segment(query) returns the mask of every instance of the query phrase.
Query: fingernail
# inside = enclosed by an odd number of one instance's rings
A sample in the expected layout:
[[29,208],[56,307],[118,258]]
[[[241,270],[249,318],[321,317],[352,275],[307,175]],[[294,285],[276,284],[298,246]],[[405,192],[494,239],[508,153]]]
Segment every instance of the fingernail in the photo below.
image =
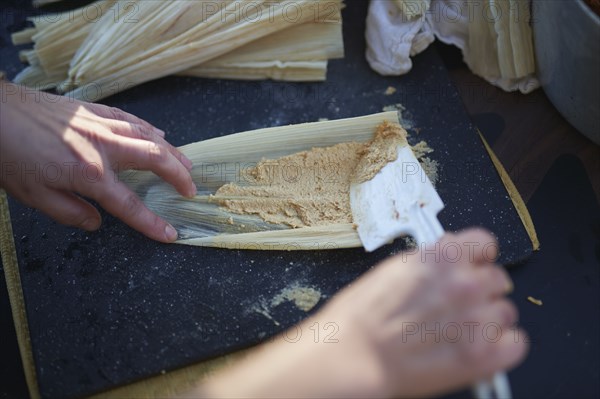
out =
[[165,228],[165,233],[167,240],[171,242],[176,240],[178,236],[178,234],[177,232],[171,225],[167,224]]
[[184,166],[189,170],[190,170],[193,168],[193,164],[191,160],[184,155],[182,154],[181,156],[181,160]]
[[189,197],[194,197],[197,193],[197,188],[195,184],[195,183],[192,182],[192,189],[191,189]]
[[80,224],[81,228],[87,231],[93,231],[97,229],[99,224],[96,218],[90,218],[85,220]]

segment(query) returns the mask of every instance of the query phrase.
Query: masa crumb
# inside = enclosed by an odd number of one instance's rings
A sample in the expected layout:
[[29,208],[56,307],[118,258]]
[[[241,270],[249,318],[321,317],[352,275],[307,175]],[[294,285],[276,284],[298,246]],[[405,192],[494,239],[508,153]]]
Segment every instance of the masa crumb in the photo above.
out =
[[385,90],[384,95],[388,96],[393,94],[398,90],[394,87],[390,86]]
[[420,163],[422,168],[425,173],[429,178],[431,182],[434,186],[439,182],[439,165],[438,161],[431,159],[428,155],[434,151],[425,140],[422,140],[417,143],[411,146],[413,153]]
[[253,305],[249,310],[257,313],[272,321],[274,325],[278,326],[281,324],[276,320],[274,319],[270,312],[270,307],[267,305],[269,305],[265,300],[261,298],[261,300]]
[[296,281],[281,290],[270,301],[262,297],[256,302],[247,308],[247,312],[253,312],[261,315],[273,322],[277,327],[281,324],[276,320],[271,313],[273,309],[285,302],[292,302],[296,308],[305,312],[312,310],[318,303],[322,297],[321,293],[318,289],[308,286],[303,285]]
[[418,158],[419,162],[420,162],[424,172],[429,178],[431,182],[435,187],[439,181],[439,172],[438,174],[439,166],[439,162],[428,157],[421,157],[423,158]]
[[420,158],[434,151],[433,150],[426,141],[423,140],[410,147],[415,155],[415,157]]
[[277,306],[286,301],[293,302],[296,307],[301,310],[307,312],[314,308],[321,298],[321,292],[315,288],[297,285],[292,285],[292,286],[284,288],[281,292],[274,297],[271,302],[271,307]]
[[404,111],[406,110],[404,106],[400,103],[395,103],[397,104],[391,104],[383,107],[382,110],[383,112],[398,111]]
[[543,304],[542,300],[534,298],[535,297],[529,296],[528,295],[527,300],[530,302],[538,306],[542,306]]

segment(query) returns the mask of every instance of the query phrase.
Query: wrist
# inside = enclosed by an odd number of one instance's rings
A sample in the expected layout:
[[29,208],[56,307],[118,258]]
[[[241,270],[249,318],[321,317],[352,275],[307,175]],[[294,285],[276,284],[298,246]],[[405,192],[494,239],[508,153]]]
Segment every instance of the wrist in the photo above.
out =
[[[386,397],[385,375],[380,361],[360,332],[348,323],[319,313],[263,345],[248,353],[246,357],[198,387],[190,396],[222,397]],[[333,327],[337,325],[337,331],[333,335]]]
[[395,391],[394,387],[396,376],[390,375],[389,368],[390,347],[385,347],[382,343],[386,338],[381,335],[383,326],[374,324],[370,313],[362,302],[353,296],[345,296],[343,292],[336,297],[318,314],[322,320],[336,319],[339,326],[339,343],[331,345],[328,349],[332,352],[329,357],[337,369],[333,376],[346,385],[347,390],[336,396],[367,397],[381,398],[394,396]]

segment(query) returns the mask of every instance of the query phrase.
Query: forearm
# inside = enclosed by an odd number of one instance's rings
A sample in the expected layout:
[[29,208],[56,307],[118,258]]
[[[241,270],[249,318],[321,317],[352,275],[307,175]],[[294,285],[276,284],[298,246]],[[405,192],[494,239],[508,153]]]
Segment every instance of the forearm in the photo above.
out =
[[[297,398],[326,397],[384,397],[382,375],[374,359],[373,353],[366,348],[366,343],[358,340],[359,335],[352,331],[353,326],[348,323],[318,314],[255,350],[237,364],[204,382],[184,397],[188,398],[245,397],[293,397]],[[337,332],[333,335],[324,334],[323,326],[326,322],[335,327]],[[330,337],[325,340],[324,335]],[[316,332],[320,328],[320,334]]]

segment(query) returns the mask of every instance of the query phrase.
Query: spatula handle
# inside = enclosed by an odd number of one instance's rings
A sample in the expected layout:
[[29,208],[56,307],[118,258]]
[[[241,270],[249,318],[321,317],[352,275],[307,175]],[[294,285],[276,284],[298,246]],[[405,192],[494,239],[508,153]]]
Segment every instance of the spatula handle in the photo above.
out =
[[473,386],[473,393],[476,399],[511,399],[512,395],[508,378],[505,372],[497,372],[490,381],[480,381]]

